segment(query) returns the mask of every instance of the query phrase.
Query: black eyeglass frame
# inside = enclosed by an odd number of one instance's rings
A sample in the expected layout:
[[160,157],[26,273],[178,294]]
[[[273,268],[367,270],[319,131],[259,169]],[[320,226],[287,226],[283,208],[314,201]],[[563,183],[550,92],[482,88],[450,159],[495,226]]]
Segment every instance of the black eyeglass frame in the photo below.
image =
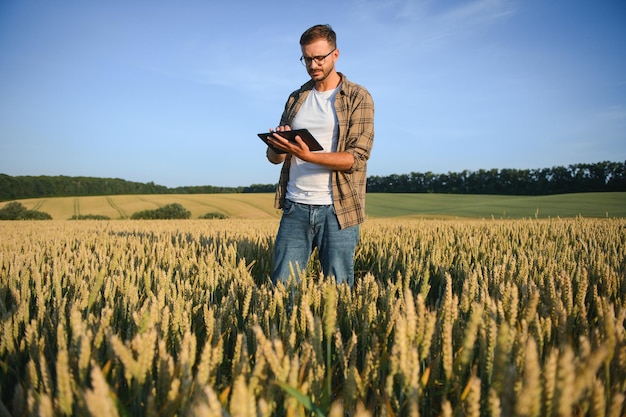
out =
[[314,61],[315,61],[317,65],[322,65],[325,63],[325,59],[333,53],[337,48],[335,48],[332,50],[327,54],[323,56],[310,57],[306,57],[302,56],[299,59],[300,61],[305,67],[309,65]]

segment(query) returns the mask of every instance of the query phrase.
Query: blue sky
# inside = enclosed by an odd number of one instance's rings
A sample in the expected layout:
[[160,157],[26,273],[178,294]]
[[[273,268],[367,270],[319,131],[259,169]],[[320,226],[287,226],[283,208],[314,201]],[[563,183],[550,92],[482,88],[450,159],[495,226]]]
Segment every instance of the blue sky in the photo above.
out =
[[56,175],[110,177],[175,187],[195,185],[240,186],[278,182],[279,168],[265,161],[265,146],[255,134],[277,125],[286,97],[309,78],[299,59],[299,36],[308,26],[328,22],[337,31],[340,53],[337,69],[370,91],[376,104],[375,141],[367,175],[384,175],[422,172],[442,173],[495,168],[529,169],[606,161],[626,161],[626,3],[622,0],[497,0],[451,1],[417,0],[223,1],[53,1],[8,0],[0,2],[0,173],[11,175]]

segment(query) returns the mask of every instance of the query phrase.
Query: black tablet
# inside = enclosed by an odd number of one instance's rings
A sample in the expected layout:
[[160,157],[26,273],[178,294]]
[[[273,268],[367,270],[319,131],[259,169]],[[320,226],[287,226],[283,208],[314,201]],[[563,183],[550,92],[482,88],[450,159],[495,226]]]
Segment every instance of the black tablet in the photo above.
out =
[[[300,136],[301,138],[307,145],[311,151],[319,151],[324,149],[307,129],[298,129],[296,130],[285,131],[279,132],[274,132],[278,134],[288,140],[292,142],[296,142],[295,137]],[[272,132],[268,132],[266,133],[259,133],[258,135],[267,145],[267,137],[272,136]],[[285,153],[284,151],[272,148],[276,153]]]

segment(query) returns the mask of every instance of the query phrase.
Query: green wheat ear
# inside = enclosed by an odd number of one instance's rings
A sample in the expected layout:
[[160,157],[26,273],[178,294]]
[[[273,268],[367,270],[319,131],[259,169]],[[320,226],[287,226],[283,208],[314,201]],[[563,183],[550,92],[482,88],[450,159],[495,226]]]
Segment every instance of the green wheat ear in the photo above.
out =
[[313,401],[310,397],[302,393],[297,389],[293,387],[288,384],[281,382],[276,382],[283,390],[297,400],[301,404],[309,411],[320,417],[325,417],[324,413]]
[[327,285],[324,291],[325,298],[324,313],[324,335],[328,342],[332,337],[334,333],[337,319],[337,300],[336,285]]
[[323,400],[324,408],[328,409],[332,395],[332,357],[331,353],[332,347],[332,337],[335,330],[337,318],[337,299],[336,286],[332,284],[331,285],[327,285],[324,291],[325,298],[324,311],[324,330],[326,342],[326,389]]
[[99,293],[104,281],[104,278],[106,274],[106,271],[103,267],[99,272],[96,280],[92,289],[89,294],[87,308],[88,315]]

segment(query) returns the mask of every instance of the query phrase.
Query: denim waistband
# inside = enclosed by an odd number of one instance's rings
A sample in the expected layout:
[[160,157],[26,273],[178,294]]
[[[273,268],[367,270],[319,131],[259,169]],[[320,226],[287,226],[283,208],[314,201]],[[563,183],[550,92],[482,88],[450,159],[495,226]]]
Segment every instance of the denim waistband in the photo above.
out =
[[305,207],[330,207],[334,205],[332,204],[308,204],[304,203],[296,202],[292,200],[287,199],[286,201],[288,201],[293,204]]

